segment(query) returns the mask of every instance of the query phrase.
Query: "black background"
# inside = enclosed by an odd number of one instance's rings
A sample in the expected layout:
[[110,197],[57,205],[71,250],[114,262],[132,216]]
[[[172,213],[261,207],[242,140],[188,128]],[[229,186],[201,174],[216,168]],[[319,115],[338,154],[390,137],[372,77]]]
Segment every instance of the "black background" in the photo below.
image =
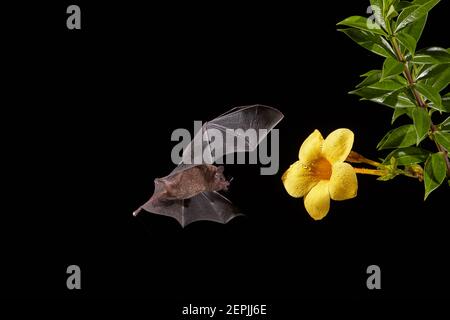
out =
[[[364,50],[336,30],[335,24],[349,15],[364,15],[369,1],[259,2],[211,2],[148,4],[127,1],[101,2],[73,1],[82,9],[82,30],[66,30],[67,1],[19,6],[4,13],[11,18],[4,29],[7,39],[5,65],[7,70],[4,97],[5,184],[2,220],[2,291],[8,297],[51,298],[149,298],[176,304],[188,303],[225,303],[246,302],[275,304],[281,299],[448,297],[448,230],[450,226],[448,207],[448,186],[437,190],[423,203],[423,184],[403,177],[383,183],[370,176],[358,176],[359,188],[357,199],[332,203],[327,218],[316,223],[308,216],[301,200],[288,197],[280,181],[281,174],[296,159],[301,142],[317,127],[324,136],[337,128],[349,128],[355,132],[354,150],[374,159],[386,155],[375,150],[375,146],[390,126],[391,110],[346,94],[360,81],[358,75],[382,65],[382,58]],[[280,170],[276,176],[260,176],[258,165],[227,166],[225,173],[234,179],[227,196],[247,214],[224,225],[199,221],[182,229],[174,219],[150,214],[133,217],[131,213],[153,193],[153,179],[172,171],[170,135],[174,129],[184,127],[192,130],[193,120],[210,120],[232,107],[257,103],[278,107],[286,117],[280,124]],[[445,0],[432,11],[419,46],[448,46],[448,24],[449,2]],[[82,291],[69,291],[66,287],[66,267],[72,263],[82,267]],[[382,269],[382,291],[369,291],[366,287],[366,268],[375,263]]]

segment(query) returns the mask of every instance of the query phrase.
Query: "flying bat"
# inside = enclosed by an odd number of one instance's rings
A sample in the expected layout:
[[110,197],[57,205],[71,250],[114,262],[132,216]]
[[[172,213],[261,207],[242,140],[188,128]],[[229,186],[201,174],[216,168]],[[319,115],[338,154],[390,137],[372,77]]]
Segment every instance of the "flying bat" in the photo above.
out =
[[150,199],[133,213],[134,217],[143,210],[150,212],[175,218],[183,227],[195,221],[204,220],[226,223],[242,213],[224,196],[219,192],[228,190],[231,181],[227,181],[223,173],[225,167],[213,165],[216,163],[221,163],[227,154],[241,152],[252,152],[267,135],[283,118],[283,114],[278,110],[272,107],[261,105],[253,105],[234,108],[214,119],[205,123],[184,150],[181,162],[169,175],[154,180],[154,192]]

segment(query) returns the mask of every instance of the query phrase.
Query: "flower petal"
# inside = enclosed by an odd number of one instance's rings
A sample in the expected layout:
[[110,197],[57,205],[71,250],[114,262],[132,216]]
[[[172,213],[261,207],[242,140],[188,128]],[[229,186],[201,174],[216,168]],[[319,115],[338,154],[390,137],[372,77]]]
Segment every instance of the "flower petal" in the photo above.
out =
[[354,135],[352,131],[348,129],[342,128],[343,129],[338,129],[330,133],[325,140],[323,144],[322,154],[326,157],[331,164],[338,162],[342,162],[346,159],[350,152],[352,148],[354,140]]
[[326,216],[328,212],[330,207],[329,182],[325,180],[322,180],[314,187],[311,190],[305,197],[304,202],[305,207],[307,211],[313,219],[318,220],[322,219]]
[[302,144],[299,151],[299,158],[303,164],[307,165],[314,160],[320,157],[322,152],[323,138],[320,132],[316,129],[313,133],[309,135],[307,139]]
[[310,191],[320,180],[312,174],[310,169],[305,166],[299,161],[297,161],[289,167],[289,169],[283,174],[282,179],[285,188],[290,195],[297,198],[302,197]]
[[345,200],[353,198],[357,195],[358,183],[356,174],[353,168],[350,164],[341,162],[333,165],[332,170],[332,174],[329,183],[329,192],[332,200]]

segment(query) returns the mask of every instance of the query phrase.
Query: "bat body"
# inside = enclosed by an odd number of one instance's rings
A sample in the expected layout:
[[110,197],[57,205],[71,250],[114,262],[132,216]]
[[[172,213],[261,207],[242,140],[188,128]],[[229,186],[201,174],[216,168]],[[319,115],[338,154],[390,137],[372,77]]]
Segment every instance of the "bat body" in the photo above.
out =
[[202,136],[207,136],[212,130],[225,132],[229,129],[256,130],[265,129],[266,133],[261,136],[255,141],[250,139],[246,136],[237,133],[235,137],[239,142],[231,148],[227,141],[223,141],[223,150],[227,151],[223,153],[209,151],[207,161],[196,159],[191,153],[199,146],[208,148],[208,141],[194,138],[183,153],[183,160],[169,175],[154,180],[155,189],[151,198],[134,212],[135,217],[142,210],[175,218],[183,227],[190,223],[200,220],[206,220],[224,223],[241,214],[232,203],[218,191],[227,190],[230,183],[223,175],[224,167],[211,164],[227,153],[254,151],[259,143],[267,134],[284,117],[278,110],[267,106],[257,105],[235,108],[203,125],[202,130],[198,133]]
[[229,183],[225,178],[223,174],[223,168],[208,164],[201,164],[203,165],[188,166],[165,177],[154,179],[155,190],[150,200],[133,213],[137,215],[141,209],[154,213],[173,217],[183,226],[198,220],[208,220],[223,223],[227,222],[236,216],[240,214],[228,199],[221,195],[218,191],[227,190]]
[[209,192],[227,190],[229,183],[225,178],[223,174],[223,166],[217,167],[213,165],[205,164],[201,165],[193,166],[187,169],[177,172],[166,177],[155,179],[155,192],[149,201],[156,205],[159,203],[174,200],[180,200],[192,198],[202,192]]

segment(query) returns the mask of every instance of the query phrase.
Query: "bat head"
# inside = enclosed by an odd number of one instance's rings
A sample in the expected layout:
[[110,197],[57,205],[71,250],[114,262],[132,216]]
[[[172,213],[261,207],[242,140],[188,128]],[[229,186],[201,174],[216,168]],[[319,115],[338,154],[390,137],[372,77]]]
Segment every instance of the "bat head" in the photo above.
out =
[[214,173],[213,189],[216,191],[223,190],[227,190],[230,183],[226,179],[223,173],[224,171],[224,167],[222,166],[218,166],[220,167],[216,167],[216,169]]

